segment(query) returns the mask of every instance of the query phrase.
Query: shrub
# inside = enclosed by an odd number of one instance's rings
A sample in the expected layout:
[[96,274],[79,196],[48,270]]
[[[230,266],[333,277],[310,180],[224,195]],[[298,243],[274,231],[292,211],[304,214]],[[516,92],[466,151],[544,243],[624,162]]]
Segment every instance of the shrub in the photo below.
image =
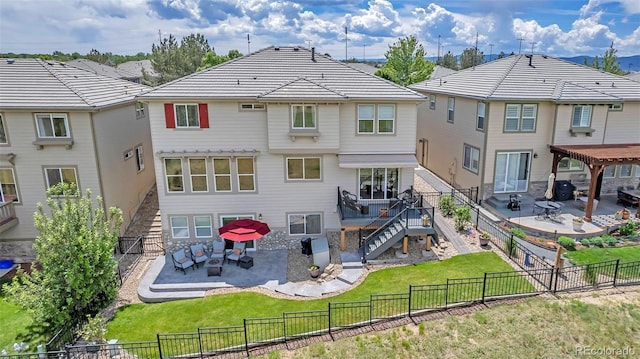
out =
[[468,222],[470,222],[472,218],[471,212],[469,206],[461,206],[456,208],[454,212],[454,224],[457,230],[460,231],[464,230]]
[[633,221],[629,221],[622,225],[621,225],[619,229],[620,235],[625,236],[630,236],[636,234],[636,227],[634,222]]
[[588,247],[592,244],[591,240],[588,238],[583,238],[585,239],[581,239],[580,242],[583,246]]
[[566,249],[571,251],[575,250],[575,240],[569,237],[565,236],[560,236],[558,239],[558,243]]
[[595,246],[602,247],[603,242],[602,238],[598,237],[596,237],[592,239],[592,244]]
[[616,245],[617,241],[618,240],[614,237],[612,236],[602,237],[603,242],[609,247],[613,247]]
[[524,239],[526,236],[525,232],[521,229],[516,227],[512,228],[511,227],[510,233],[519,238]]
[[588,264],[584,269],[584,280],[588,283],[595,286],[597,283],[597,278],[598,274],[596,269],[594,265],[592,264]]
[[509,237],[506,241],[506,250],[509,257],[517,257],[517,242],[514,237]]
[[441,211],[444,216],[450,216],[454,213],[455,207],[455,202],[452,196],[450,195],[442,195],[440,198],[439,202],[439,206]]

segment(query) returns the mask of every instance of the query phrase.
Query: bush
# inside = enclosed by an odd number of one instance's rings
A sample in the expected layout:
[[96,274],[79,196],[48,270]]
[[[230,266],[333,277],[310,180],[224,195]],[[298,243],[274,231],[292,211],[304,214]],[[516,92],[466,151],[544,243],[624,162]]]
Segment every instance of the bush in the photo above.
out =
[[617,239],[614,237],[612,236],[602,237],[603,242],[609,247],[614,247],[617,243]]
[[461,206],[456,208],[454,212],[454,224],[457,230],[460,231],[464,230],[467,224],[471,221],[472,217],[470,207],[465,205],[466,206]]
[[506,241],[506,250],[509,257],[517,257],[517,242],[513,237],[509,237]]
[[595,246],[602,247],[603,243],[603,242],[602,238],[598,237],[596,237],[592,239],[592,244]]
[[624,236],[628,236],[635,235],[636,233],[636,227],[634,222],[633,221],[629,221],[622,225],[621,225],[619,229],[620,235]]
[[514,227],[515,228],[511,228],[510,233],[519,238],[524,239],[526,236],[525,232],[522,229]]
[[580,242],[583,246],[588,247],[593,244],[589,238],[583,238],[585,239],[581,239]]
[[560,236],[558,239],[558,243],[566,249],[571,251],[575,250],[575,240],[569,237],[565,236]]
[[439,202],[439,206],[441,211],[444,216],[450,216],[454,213],[455,207],[455,202],[452,196],[450,195],[442,195],[440,198]]

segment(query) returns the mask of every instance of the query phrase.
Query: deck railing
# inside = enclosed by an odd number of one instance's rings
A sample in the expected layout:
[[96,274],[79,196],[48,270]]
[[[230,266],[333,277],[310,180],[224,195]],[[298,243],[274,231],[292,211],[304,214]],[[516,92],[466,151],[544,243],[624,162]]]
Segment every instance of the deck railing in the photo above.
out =
[[16,215],[15,211],[14,202],[0,202],[0,226],[13,220],[17,218]]

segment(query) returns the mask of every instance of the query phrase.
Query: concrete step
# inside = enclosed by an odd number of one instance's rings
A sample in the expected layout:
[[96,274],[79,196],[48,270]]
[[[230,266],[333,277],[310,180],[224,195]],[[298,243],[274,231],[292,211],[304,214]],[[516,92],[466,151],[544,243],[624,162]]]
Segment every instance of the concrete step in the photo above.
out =
[[354,283],[358,280],[362,273],[362,269],[349,268],[347,269],[343,269],[343,272],[336,278],[350,285]]
[[358,260],[359,261],[344,262],[342,263],[343,269],[359,269],[363,267],[363,266],[362,262]]

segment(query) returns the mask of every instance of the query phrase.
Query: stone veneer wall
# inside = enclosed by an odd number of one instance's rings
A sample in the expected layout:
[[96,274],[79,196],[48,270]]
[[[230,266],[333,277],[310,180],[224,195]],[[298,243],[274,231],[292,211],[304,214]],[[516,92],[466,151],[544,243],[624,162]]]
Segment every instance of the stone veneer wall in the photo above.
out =
[[[600,195],[609,194],[616,194],[619,186],[627,188],[628,187],[639,188],[640,184],[640,178],[616,178],[612,179],[603,179]],[[535,198],[542,198],[547,188],[547,184],[546,180],[541,182],[530,182],[527,193],[532,195]],[[483,184],[483,201],[493,196],[493,184]]]

